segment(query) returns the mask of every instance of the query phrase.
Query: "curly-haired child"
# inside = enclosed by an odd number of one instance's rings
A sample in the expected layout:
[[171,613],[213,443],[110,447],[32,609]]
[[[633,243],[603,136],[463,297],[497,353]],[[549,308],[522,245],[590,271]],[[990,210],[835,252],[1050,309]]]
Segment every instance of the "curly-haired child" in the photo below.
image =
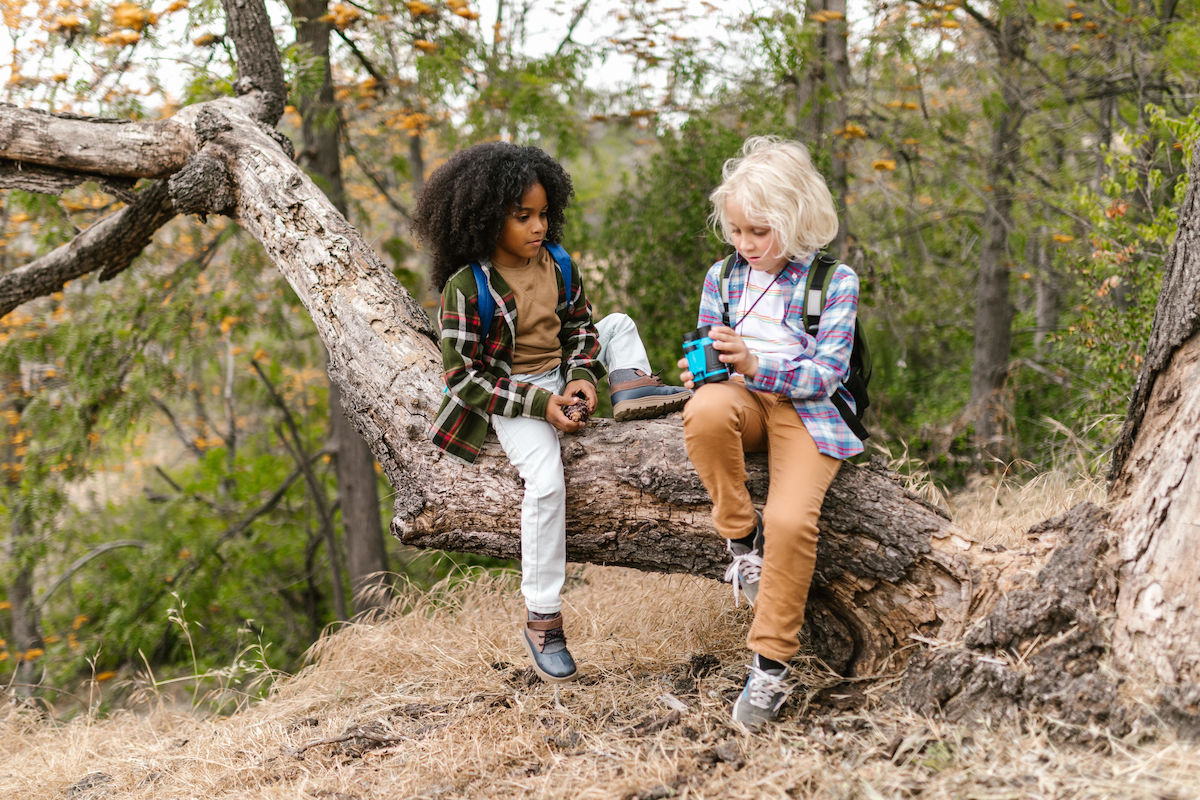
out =
[[[853,399],[839,387],[849,367],[858,302],[859,279],[849,267],[839,264],[833,273],[815,337],[805,331],[805,281],[818,251],[836,237],[838,222],[832,196],[802,144],[770,137],[747,139],[740,157],[725,162],[721,184],[711,194],[713,228],[737,251],[727,279],[728,324],[721,295],[723,260],[708,269],[702,292],[698,324],[714,326],[708,334],[733,375],[729,381],[701,384],[683,412],[687,452],[713,502],[712,519],[733,560],[725,577],[755,608],[747,643],[754,654],[746,684],[732,711],[734,719],[751,728],[775,720],[791,689],[787,677],[789,660],[795,655],[816,555],[817,523],[823,499],[843,460],[864,449],[830,398],[841,390],[852,407]],[[757,513],[747,489],[744,452],[768,452],[769,490],[763,513]],[[685,359],[679,361],[684,386],[695,388]]]
[[[432,252],[431,278],[441,293],[441,347],[447,392],[433,425],[432,441],[451,455],[473,463],[480,452],[490,421],[503,449],[525,483],[521,512],[521,587],[528,612],[523,638],[537,673],[546,681],[570,681],[578,673],[563,632],[561,591],[565,577],[565,486],[558,432],[579,432],[585,423],[570,406],[583,402],[589,415],[597,406],[596,384],[608,373],[614,415],[618,420],[655,417],[679,409],[692,394],[687,388],[666,385],[652,372],[635,324],[626,314],[611,314],[594,324],[579,271],[572,262],[567,277],[547,247],[561,242],[565,209],[573,193],[570,177],[559,163],[538,148],[493,141],[458,152],[430,175],[418,199],[413,226]],[[496,308],[492,319],[480,320],[479,285],[473,264],[483,269]]]

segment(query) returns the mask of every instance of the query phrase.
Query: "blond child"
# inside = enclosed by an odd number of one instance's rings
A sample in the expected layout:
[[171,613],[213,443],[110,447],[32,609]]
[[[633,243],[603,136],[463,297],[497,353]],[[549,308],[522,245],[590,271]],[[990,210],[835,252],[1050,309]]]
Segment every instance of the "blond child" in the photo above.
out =
[[[713,502],[712,519],[732,558],[725,578],[755,607],[747,644],[754,653],[745,687],[732,709],[734,719],[752,729],[776,719],[789,693],[788,662],[796,653],[816,554],[818,517],[825,494],[843,460],[864,450],[830,399],[838,390],[853,404],[840,382],[848,372],[858,301],[858,278],[850,268],[839,263],[833,275],[815,337],[805,331],[805,280],[818,252],[836,236],[838,223],[831,194],[802,144],[772,137],[753,137],[745,143],[741,156],[725,162],[722,182],[711,194],[713,228],[738,251],[727,278],[728,320],[721,294],[723,260],[709,268],[704,284],[697,324],[713,326],[709,337],[732,376],[727,382],[703,383],[684,409],[685,443],[690,457]],[[769,490],[763,513],[756,512],[747,488],[744,452],[768,452]],[[679,361],[684,386],[695,388],[686,359]]]

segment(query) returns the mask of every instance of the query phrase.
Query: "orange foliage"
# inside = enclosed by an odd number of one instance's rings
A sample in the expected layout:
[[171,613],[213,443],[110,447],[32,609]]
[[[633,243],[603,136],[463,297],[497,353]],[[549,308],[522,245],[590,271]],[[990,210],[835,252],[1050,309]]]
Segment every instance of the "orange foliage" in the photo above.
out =
[[113,8],[113,23],[116,28],[141,31],[148,25],[154,24],[157,20],[157,15],[131,2],[121,2]]
[[339,30],[343,30],[356,21],[361,17],[361,13],[357,8],[341,3],[336,3],[330,9],[329,13],[319,18],[323,21],[330,22]]
[[119,30],[98,38],[97,41],[102,44],[111,45],[127,46],[138,43],[141,38],[141,34],[132,30]]

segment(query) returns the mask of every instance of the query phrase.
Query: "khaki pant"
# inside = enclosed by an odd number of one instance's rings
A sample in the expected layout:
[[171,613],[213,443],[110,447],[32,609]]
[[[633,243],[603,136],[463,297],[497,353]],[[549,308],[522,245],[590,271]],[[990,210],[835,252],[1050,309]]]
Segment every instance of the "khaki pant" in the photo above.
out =
[[764,512],[764,564],[747,645],[756,653],[786,663],[796,652],[815,560],[818,535],[817,523],[824,496],[842,461],[820,453],[788,397],[749,390],[743,382],[737,380],[700,386],[683,411],[687,452],[713,502],[712,518],[717,531],[726,538],[740,538],[752,531],[755,523],[754,507],[747,487],[744,452],[768,451],[769,489]]

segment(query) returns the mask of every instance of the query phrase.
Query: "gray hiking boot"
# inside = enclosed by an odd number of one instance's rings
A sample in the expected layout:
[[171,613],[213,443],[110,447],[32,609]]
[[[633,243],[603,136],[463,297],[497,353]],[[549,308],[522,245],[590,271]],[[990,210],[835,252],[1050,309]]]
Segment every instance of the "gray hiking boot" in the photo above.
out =
[[611,401],[615,420],[622,421],[660,417],[682,408],[692,395],[691,390],[678,386],[667,385],[655,374],[648,374],[639,369],[617,369],[609,375]]
[[734,592],[735,606],[739,603],[739,594],[744,595],[752,607],[757,597],[763,563],[764,541],[762,516],[756,511],[756,525],[754,530],[753,547],[748,547],[733,540],[727,540],[727,548],[732,560],[724,576],[724,580],[732,584]]
[[750,664],[750,673],[743,690],[735,702],[732,711],[732,718],[754,732],[767,723],[774,722],[778,719],[780,710],[793,688],[787,680],[788,670],[786,666],[781,669],[764,669],[757,666],[757,658]]
[[548,619],[529,619],[526,623],[522,638],[532,659],[534,671],[544,680],[551,682],[564,682],[572,680],[576,677],[578,669],[566,646],[562,615],[560,613]]

